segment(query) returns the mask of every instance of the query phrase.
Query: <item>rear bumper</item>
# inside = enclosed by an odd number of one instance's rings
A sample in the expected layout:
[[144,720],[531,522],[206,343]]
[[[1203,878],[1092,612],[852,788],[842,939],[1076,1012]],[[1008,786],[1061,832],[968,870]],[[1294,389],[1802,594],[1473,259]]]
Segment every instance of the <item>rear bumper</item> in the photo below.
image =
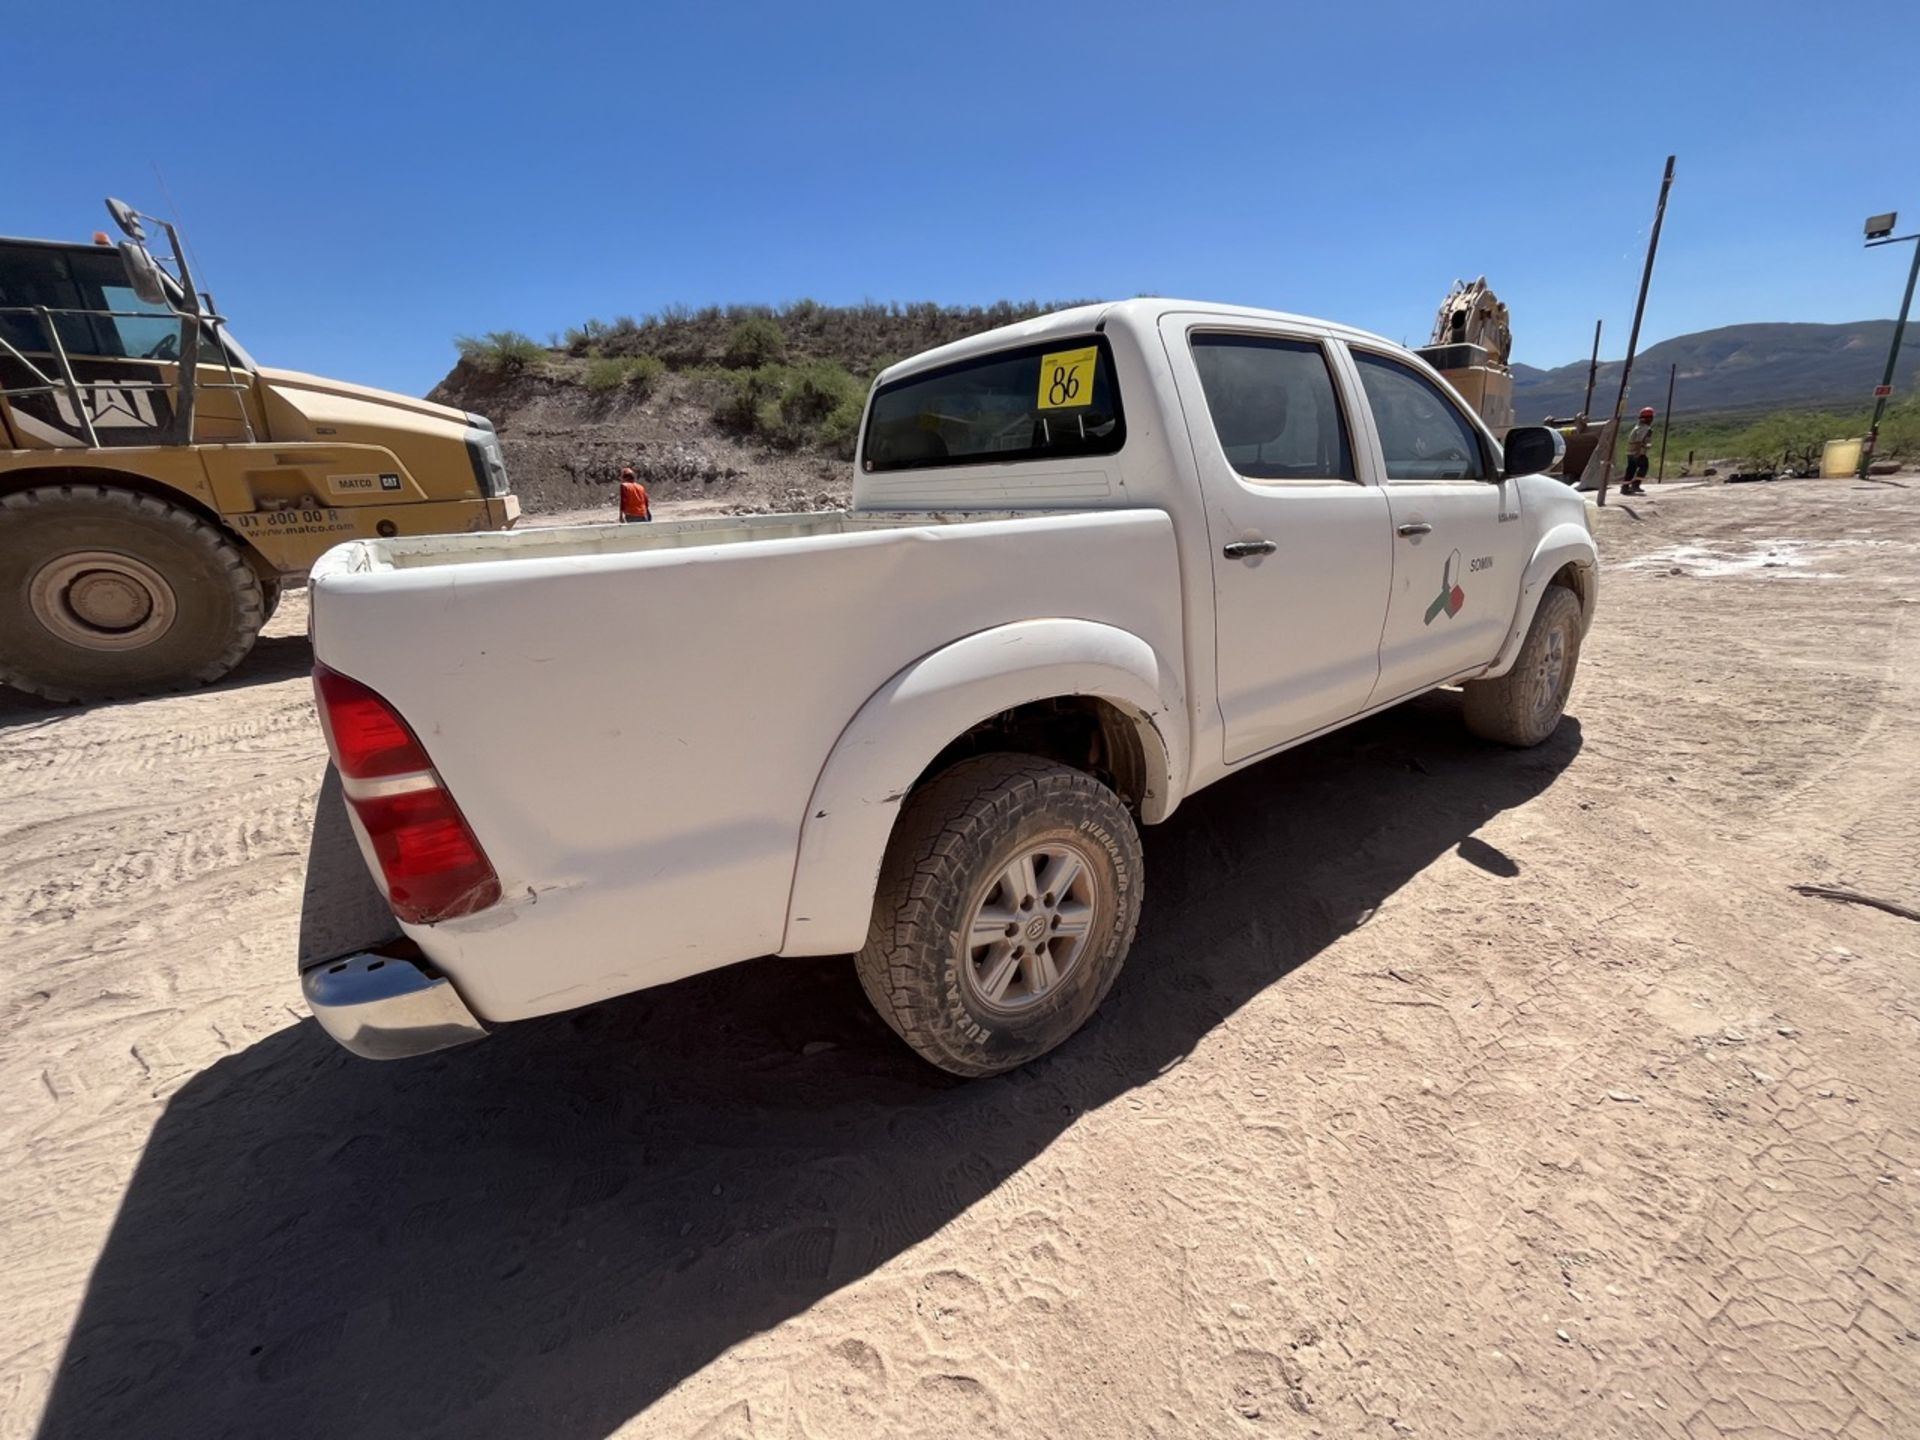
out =
[[323,1028],[348,1051],[369,1059],[392,1059],[434,1052],[486,1037],[488,1031],[470,1011],[449,980],[428,970],[408,942],[397,942],[381,951],[371,950],[317,962],[301,972],[302,989],[310,1009]]

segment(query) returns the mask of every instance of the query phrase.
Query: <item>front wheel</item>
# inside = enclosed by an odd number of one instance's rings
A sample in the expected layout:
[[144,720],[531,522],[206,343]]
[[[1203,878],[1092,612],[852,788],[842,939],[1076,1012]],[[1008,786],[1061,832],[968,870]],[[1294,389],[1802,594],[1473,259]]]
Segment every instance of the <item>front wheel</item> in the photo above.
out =
[[1561,585],[1550,585],[1543,594],[1515,662],[1506,675],[1464,684],[1464,719],[1470,730],[1481,738],[1516,747],[1538,746],[1553,733],[1562,717],[1576,671],[1582,635],[1582,607],[1576,594]]
[[1135,823],[1118,796],[1091,776],[1031,755],[997,754],[962,761],[910,796],[884,861],[867,943],[856,959],[862,986],[884,1020],[923,1057],[950,1073],[977,1078],[1007,1071],[1049,1052],[1079,1030],[1112,987],[1132,942],[1141,899],[1142,858]]
[[0,681],[54,701],[95,701],[175,689],[220,679],[247,654],[265,618],[261,584],[233,541],[199,516],[151,496],[97,485],[64,485],[33,488],[0,496]]

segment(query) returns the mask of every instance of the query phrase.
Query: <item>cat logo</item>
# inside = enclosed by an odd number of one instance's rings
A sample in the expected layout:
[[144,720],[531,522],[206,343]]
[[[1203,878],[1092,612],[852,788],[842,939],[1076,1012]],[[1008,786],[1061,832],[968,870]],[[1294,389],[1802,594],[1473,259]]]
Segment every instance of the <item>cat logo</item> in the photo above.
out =
[[61,388],[31,399],[50,408],[35,416],[19,398],[11,406],[10,422],[19,435],[48,446],[59,448],[86,448],[90,423],[94,434],[105,431],[158,431],[170,423],[164,416],[164,402],[156,404],[155,391],[138,380],[79,381],[80,406],[76,406],[73,395]]
[[[110,381],[88,383],[82,389],[94,428],[155,428],[156,422],[150,391],[143,387]],[[67,393],[56,390],[53,397],[62,424],[79,428],[83,423]]]

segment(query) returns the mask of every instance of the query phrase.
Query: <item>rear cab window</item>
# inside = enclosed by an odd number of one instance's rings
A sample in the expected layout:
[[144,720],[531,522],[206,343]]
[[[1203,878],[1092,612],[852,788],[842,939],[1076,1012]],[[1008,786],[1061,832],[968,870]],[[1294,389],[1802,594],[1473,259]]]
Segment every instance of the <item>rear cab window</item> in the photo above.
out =
[[938,467],[1107,455],[1120,451],[1125,439],[1125,424],[1111,350],[1104,335],[1061,338],[979,356],[890,382],[875,391],[862,444],[862,469],[871,473]]

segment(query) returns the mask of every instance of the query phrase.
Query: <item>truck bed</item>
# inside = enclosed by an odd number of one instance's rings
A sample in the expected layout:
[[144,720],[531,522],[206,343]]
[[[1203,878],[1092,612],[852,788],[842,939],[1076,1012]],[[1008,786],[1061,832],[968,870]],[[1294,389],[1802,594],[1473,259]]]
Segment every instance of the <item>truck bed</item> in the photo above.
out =
[[791,539],[866,534],[893,529],[1036,518],[1036,511],[992,512],[837,511],[713,517],[641,524],[606,523],[472,534],[453,534],[365,541],[339,547],[325,562],[345,571],[402,570],[506,560],[614,555]]
[[381,693],[412,725],[499,874],[505,899],[484,913],[413,932],[483,1020],[556,1011],[781,947],[802,821],[817,777],[853,714],[904,667],[953,641],[998,626],[1040,618],[1084,618],[1144,638],[1176,673],[1181,667],[1181,589],[1171,521],[1164,511],[1145,509],[1012,517],[834,514],[761,516],[350,543],[327,554],[313,570],[313,625],[317,659]]

